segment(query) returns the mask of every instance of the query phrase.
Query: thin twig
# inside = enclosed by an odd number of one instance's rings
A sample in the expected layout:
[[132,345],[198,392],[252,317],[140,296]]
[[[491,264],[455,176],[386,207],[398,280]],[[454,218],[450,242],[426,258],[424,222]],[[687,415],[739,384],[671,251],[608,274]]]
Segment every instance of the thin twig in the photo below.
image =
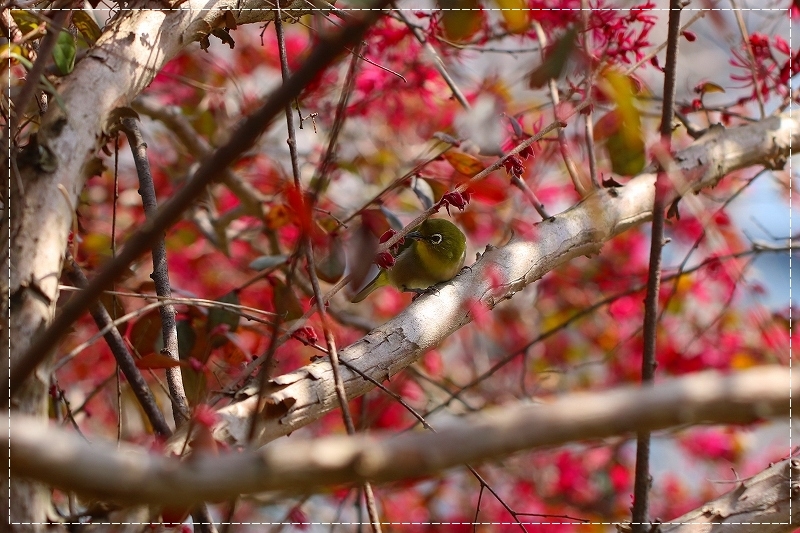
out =
[[748,33],[741,11],[738,7],[736,0],[730,0],[741,36],[750,61],[750,71],[754,85],[754,89],[762,120],[765,116],[765,110],[763,98],[759,86],[758,75],[756,71],[757,64]]
[[[355,434],[355,428],[349,406],[341,372],[336,344],[328,321],[325,304],[317,306],[334,377],[335,390],[339,401],[345,426],[349,435]],[[290,103],[286,103],[285,111],[288,133],[288,142],[295,189],[302,191],[294,126],[294,118]],[[306,232],[301,237],[306,259],[307,272],[311,282],[315,300],[321,303],[323,295],[316,272],[313,248],[310,234]],[[279,5],[275,20],[275,24],[282,73],[284,84],[289,77],[288,62]],[[374,493],[369,481],[362,484],[373,533],[381,533],[381,522],[377,512]],[[323,173],[333,151],[333,146],[338,135],[338,129],[332,136],[327,153],[321,168]],[[346,84],[345,94],[340,101],[339,110],[343,113],[349,91]],[[356,53],[348,73],[352,84],[355,74]],[[324,179],[324,174],[321,174],[319,182]]]
[[[660,52],[667,47],[667,42],[663,42],[644,56],[625,71],[625,75],[631,75],[641,66],[648,61],[649,61]],[[690,18],[688,22],[681,27],[680,30],[682,32],[690,27],[696,21],[705,16],[706,11],[700,9],[694,16]],[[600,66],[605,66],[604,64]]]
[[[154,184],[146,151],[147,146],[135,119],[126,117],[122,119],[123,130],[127,137],[130,145],[139,179],[139,188],[146,216],[149,222],[157,215],[157,203]],[[179,365],[166,369],[167,382],[173,407],[173,417],[177,428],[188,420],[190,411],[183,384],[182,373]],[[152,245],[153,279],[156,292],[160,297],[171,298],[171,293],[167,261],[165,241],[162,234]],[[180,362],[177,334],[176,313],[173,305],[166,304],[159,307],[162,326],[163,354],[176,362]]]
[[[342,364],[350,370],[373,384],[383,392],[395,400],[422,424],[424,428],[432,432],[437,432],[425,419],[425,418],[409,405],[399,394],[395,393],[387,388],[381,383],[359,369],[353,365],[343,361]],[[477,471],[471,465],[466,465],[469,470],[481,485],[481,495],[484,488],[488,489],[515,520],[519,524],[523,531],[527,531],[523,524],[519,520],[515,511],[510,508]],[[477,522],[477,513],[474,521]]]
[[[563,128],[559,128],[557,132],[559,148],[566,167],[575,188],[581,197],[585,197],[590,192],[581,181],[580,177],[573,161],[569,154],[569,150],[567,140]],[[560,102],[556,80],[551,77],[548,81],[550,96],[553,107],[554,120],[559,120],[559,108]],[[540,51],[543,62],[545,59],[545,49],[547,45],[547,38],[540,23],[534,20],[532,24],[536,33],[541,49]],[[587,98],[591,98],[591,94],[587,94]]]
[[[312,51],[303,66],[294,73],[291,78],[267,97],[263,105],[245,119],[232,134],[227,142],[209,155],[182,189],[163,205],[156,217],[133,233],[118,256],[105,265],[85,290],[63,307],[50,324],[31,344],[11,368],[11,380],[10,396],[14,395],[70,327],[128,266],[148,249],[156,239],[162,237],[164,231],[178,220],[182,213],[192,205],[196,198],[206,190],[207,185],[217,179],[222,171],[251,146],[269,125],[271,120],[311,82],[318,73],[333,62],[346,45],[358,41],[367,29],[380,15],[387,0],[379,0],[370,11],[365,11],[364,17],[330,38],[323,38]],[[1,401],[7,406],[7,398]]]
[[[585,137],[587,152],[587,156],[589,161],[590,181],[593,188],[598,189],[600,185],[597,175],[597,166],[593,127],[593,106],[590,105],[584,114],[585,122]],[[594,74],[591,35],[588,31],[582,32],[583,37],[584,51],[589,61],[588,71],[585,84],[587,97],[591,100],[594,81]],[[588,8],[588,0],[581,0],[581,4],[584,28],[588,28],[589,24],[589,19],[591,11]]]
[[435,49],[425,37],[418,26],[411,23],[402,10],[398,9],[395,2],[393,2],[394,9],[393,12],[407,27],[418,41],[432,57],[434,67],[448,86],[456,99],[464,109],[470,109],[470,106],[465,96],[447,71],[443,61]]
[[[137,367],[134,359],[117,328],[112,325],[112,318],[101,302],[97,301],[90,310],[91,315],[100,330],[105,330],[105,339],[120,369],[129,383],[133,392],[156,433],[167,439],[172,433],[146,381]],[[88,284],[88,280],[80,267],[68,251],[65,260],[65,270],[68,277],[77,287],[83,288]]]
[[[668,176],[662,166],[656,177],[653,209],[650,254],[644,314],[642,368],[642,382],[646,387],[653,384],[656,365],[656,348],[658,317],[658,300],[662,271],[662,250],[663,246],[667,187]],[[682,8],[681,0],[670,0],[670,7],[668,25],[667,50],[664,70],[665,74],[663,95],[664,99],[660,129],[661,137],[661,149],[668,154],[671,149],[672,124],[677,75],[677,58],[680,35],[680,16]],[[652,479],[649,471],[650,449],[650,431],[638,431],[637,436],[637,444],[632,515],[632,527],[634,533],[646,533],[649,529],[649,495]]]
[[[212,147],[202,138],[185,117],[177,108],[160,106],[144,98],[138,98],[132,104],[133,109],[163,123],[198,161],[207,157],[212,151]],[[226,167],[221,174],[221,180],[239,200],[249,214],[260,215],[266,199],[258,190],[235,173],[230,167]]]

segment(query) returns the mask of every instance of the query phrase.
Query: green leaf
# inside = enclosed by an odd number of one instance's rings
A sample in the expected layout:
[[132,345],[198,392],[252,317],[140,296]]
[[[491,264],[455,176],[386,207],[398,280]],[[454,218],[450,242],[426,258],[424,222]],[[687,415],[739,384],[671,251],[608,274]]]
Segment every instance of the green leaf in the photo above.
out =
[[58,36],[57,41],[52,53],[54,61],[58,69],[63,77],[73,71],[76,55],[76,47],[75,40],[69,32],[65,31],[61,31]]

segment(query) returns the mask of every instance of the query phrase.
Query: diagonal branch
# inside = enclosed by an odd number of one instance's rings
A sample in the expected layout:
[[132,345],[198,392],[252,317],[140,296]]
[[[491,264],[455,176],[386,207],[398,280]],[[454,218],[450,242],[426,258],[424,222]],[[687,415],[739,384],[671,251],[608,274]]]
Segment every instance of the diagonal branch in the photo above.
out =
[[[248,117],[232,135],[228,142],[215,151],[203,162],[184,188],[163,205],[156,216],[132,235],[117,257],[108,263],[84,291],[80,293],[66,305],[53,321],[51,325],[33,340],[26,351],[12,362],[11,379],[12,396],[40,362],[44,360],[51,349],[68,330],[70,326],[113,281],[119,277],[126,267],[146,251],[164,230],[176,222],[181,215],[205,189],[207,185],[215,180],[223,169],[232,163],[255,142],[270,122],[283,108],[286,103],[292,101],[315,76],[334,61],[345,47],[359,39],[370,25],[378,18],[381,12],[377,8],[329,39],[324,39],[317,45],[301,68],[288,80],[269,96],[261,107]],[[66,224],[62,242],[58,249],[62,251],[66,245]],[[47,248],[47,243],[39,242],[37,248]],[[53,153],[62,153],[60,149],[71,150],[67,147],[61,147]]]
[[[98,301],[90,309],[92,317],[100,330],[106,330],[105,338],[121,370],[130,384],[133,391],[155,432],[164,438],[169,437],[172,433],[150,389],[139,370],[118,329],[112,325],[112,318],[102,303]],[[88,280],[80,267],[68,252],[65,270],[68,277],[77,287],[84,287],[88,284]]]
[[[552,269],[582,255],[596,254],[607,240],[650,219],[652,215],[655,173],[639,175],[621,188],[603,189],[592,194],[576,206],[535,226],[535,240],[517,236],[500,248],[489,248],[478,261],[434,294],[420,297],[403,312],[341,351],[340,358],[378,381],[386,380],[412,364],[428,350],[471,321],[468,310],[477,299],[490,309],[542,277]],[[800,122],[785,115],[730,130],[720,129],[710,132],[690,147],[676,154],[676,167],[687,178],[681,194],[712,186],[729,172],[754,165],[776,166],[789,155],[790,145],[800,147]],[[256,442],[263,444],[306,425],[338,407],[330,366],[327,361],[318,361],[271,380],[268,387]],[[247,421],[257,404],[252,387],[247,387],[238,397],[241,401],[220,409],[221,421],[215,428],[215,437],[236,447],[245,443],[249,427]],[[373,389],[374,385],[345,368],[343,377],[348,399],[355,398]],[[491,279],[500,279],[499,286],[491,286]]]

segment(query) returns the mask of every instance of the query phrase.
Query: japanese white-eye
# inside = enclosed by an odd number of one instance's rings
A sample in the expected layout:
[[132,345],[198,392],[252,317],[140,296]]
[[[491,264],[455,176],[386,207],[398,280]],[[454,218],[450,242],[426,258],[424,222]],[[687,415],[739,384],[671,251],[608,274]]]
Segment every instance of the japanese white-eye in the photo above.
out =
[[354,304],[363,300],[376,289],[388,285],[392,285],[403,291],[420,292],[438,283],[450,280],[458,273],[464,264],[466,252],[466,237],[460,229],[448,220],[442,219],[428,219],[405,236],[406,240],[395,259],[395,264],[389,269],[383,269],[357,294],[351,300]]

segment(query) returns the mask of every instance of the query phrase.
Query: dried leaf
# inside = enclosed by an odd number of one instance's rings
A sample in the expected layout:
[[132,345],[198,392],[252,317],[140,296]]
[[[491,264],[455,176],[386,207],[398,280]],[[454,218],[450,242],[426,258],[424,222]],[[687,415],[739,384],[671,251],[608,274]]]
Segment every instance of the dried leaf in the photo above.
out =
[[471,177],[482,171],[486,168],[484,164],[474,156],[461,152],[451,150],[443,155],[444,159],[458,172],[467,176]]
[[180,365],[181,363],[172,359],[169,356],[158,353],[151,353],[141,358],[136,361],[136,367],[142,369],[161,369],[172,368]]

